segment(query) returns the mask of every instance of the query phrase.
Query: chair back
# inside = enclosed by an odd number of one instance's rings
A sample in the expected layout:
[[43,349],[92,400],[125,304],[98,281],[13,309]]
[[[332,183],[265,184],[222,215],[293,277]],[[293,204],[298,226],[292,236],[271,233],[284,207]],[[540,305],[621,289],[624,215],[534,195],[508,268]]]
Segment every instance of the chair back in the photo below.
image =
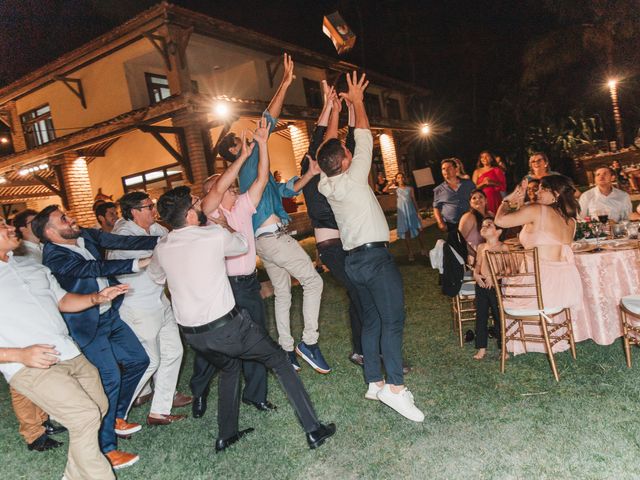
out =
[[531,306],[537,303],[538,311],[544,311],[539,271],[539,261],[537,248],[525,250],[495,251],[485,251],[485,259],[488,263],[493,283],[495,287],[502,314],[505,304],[509,305],[512,299],[514,304],[523,303],[521,299],[530,299]]

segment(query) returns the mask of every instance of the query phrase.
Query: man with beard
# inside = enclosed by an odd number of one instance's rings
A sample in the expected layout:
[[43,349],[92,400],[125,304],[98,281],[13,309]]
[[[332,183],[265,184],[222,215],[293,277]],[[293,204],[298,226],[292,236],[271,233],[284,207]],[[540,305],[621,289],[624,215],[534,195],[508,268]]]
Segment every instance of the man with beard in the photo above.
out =
[[[63,314],[71,335],[87,358],[99,371],[104,389],[109,401],[109,408],[103,420],[99,433],[100,448],[110,461],[114,469],[123,468],[133,464],[140,458],[136,455],[117,450],[116,434],[129,435],[140,430],[140,425],[126,422],[125,417],[136,386],[149,364],[149,359],[138,339],[130,328],[119,316],[118,309],[123,299],[119,298],[78,313]],[[32,221],[32,230],[45,244],[43,251],[43,261],[45,266],[49,267],[62,287],[68,291],[76,293],[91,293],[118,283],[114,276],[136,272],[148,265],[151,259],[103,260],[99,249],[153,250],[159,237],[134,237],[109,234],[96,229],[82,229],[56,205],[51,205],[42,210]]]

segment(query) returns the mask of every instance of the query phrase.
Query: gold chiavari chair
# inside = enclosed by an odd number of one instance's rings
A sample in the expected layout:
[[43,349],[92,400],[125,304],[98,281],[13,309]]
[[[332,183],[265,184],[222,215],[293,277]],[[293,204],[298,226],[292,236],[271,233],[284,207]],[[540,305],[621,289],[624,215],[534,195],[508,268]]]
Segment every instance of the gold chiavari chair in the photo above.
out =
[[[576,359],[576,353],[571,320],[571,314],[568,308],[544,306],[540,280],[538,250],[534,249],[514,251],[486,252],[486,258],[490,268],[493,284],[499,286],[496,291],[499,304],[502,345],[500,369],[504,373],[508,342],[522,342],[526,353],[528,342],[544,344],[555,380],[560,381],[552,347],[562,341],[569,341],[572,357]],[[518,303],[530,303],[531,307],[516,307]]]
[[457,331],[460,347],[464,347],[464,333],[463,324],[468,323],[472,323],[475,325],[476,314],[475,301],[475,282],[471,281],[465,281],[462,285],[459,293],[452,300],[453,325],[454,331]]
[[[622,298],[619,306],[621,314],[621,320],[623,335],[623,342],[627,367],[631,369],[631,355],[630,342],[636,345],[640,345],[640,323],[637,322],[640,320],[640,295],[630,295]],[[635,322],[631,321],[636,318]]]

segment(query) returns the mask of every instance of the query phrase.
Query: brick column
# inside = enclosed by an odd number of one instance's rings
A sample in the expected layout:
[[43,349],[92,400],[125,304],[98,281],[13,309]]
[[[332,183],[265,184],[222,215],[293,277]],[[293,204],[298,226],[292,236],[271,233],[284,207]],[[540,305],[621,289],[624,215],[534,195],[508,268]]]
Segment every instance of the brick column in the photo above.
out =
[[186,112],[175,115],[172,119],[173,126],[184,128],[188,152],[180,152],[190,164],[192,171],[194,183],[191,185],[192,191],[196,196],[202,194],[202,185],[204,181],[208,176],[205,153],[205,147],[202,135],[202,128],[207,122],[207,118],[205,114],[201,114],[190,112]]
[[394,180],[399,170],[395,144],[394,142],[393,133],[391,130],[385,130],[384,132],[380,137],[380,145],[384,166],[386,178],[390,181]]
[[298,121],[289,126],[289,130],[291,138],[293,152],[296,165],[296,171],[300,172],[300,164],[303,157],[308,151],[310,142],[308,128],[306,122],[302,121]]
[[62,168],[62,178],[66,192],[69,208],[68,210],[77,221],[79,225],[87,227],[94,225],[96,221],[92,208],[93,202],[93,196],[86,162],[84,157],[79,157],[74,153],[68,153],[63,155],[59,163]]
[[12,142],[15,152],[24,152],[27,148],[26,141],[22,126],[17,110],[15,101],[10,101],[5,105],[5,110],[9,112],[11,120],[12,126],[11,132]]

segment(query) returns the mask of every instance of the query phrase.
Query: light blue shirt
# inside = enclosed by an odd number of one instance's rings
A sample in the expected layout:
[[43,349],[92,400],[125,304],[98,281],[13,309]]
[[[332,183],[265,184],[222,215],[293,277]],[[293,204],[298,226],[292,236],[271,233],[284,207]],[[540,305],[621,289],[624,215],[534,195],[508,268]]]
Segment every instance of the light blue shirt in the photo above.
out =
[[[252,219],[254,232],[273,214],[279,217],[283,224],[289,223],[290,218],[284,209],[282,202],[282,197],[292,197],[297,196],[300,192],[293,191],[293,186],[299,177],[295,176],[285,183],[277,183],[270,173],[269,178],[260,202],[256,208],[256,212]],[[242,167],[239,173],[239,185],[242,193],[246,192],[257,178],[259,158],[259,148],[256,146]],[[266,109],[263,115],[269,123],[269,134],[273,131],[277,123],[277,119],[274,119]]]

